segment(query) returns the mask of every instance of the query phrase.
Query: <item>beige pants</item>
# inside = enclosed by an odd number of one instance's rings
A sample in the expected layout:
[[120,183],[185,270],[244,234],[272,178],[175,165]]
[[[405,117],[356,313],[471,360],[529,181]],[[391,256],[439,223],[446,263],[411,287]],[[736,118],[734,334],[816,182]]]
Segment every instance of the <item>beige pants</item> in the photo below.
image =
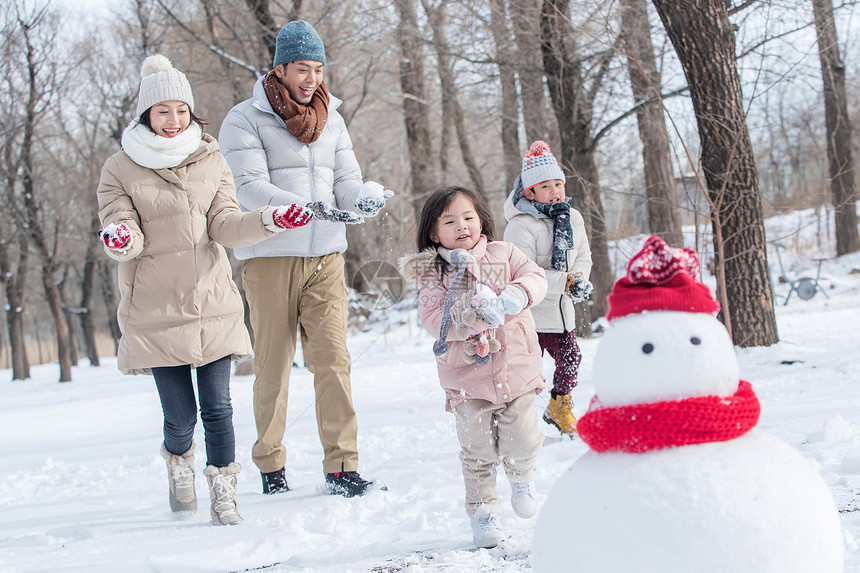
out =
[[256,378],[253,389],[254,412],[258,437],[252,449],[252,459],[262,473],[278,471],[286,465],[286,450],[282,443],[285,430],[290,373],[296,351],[296,332],[300,331],[305,364],[314,375],[316,416],[320,440],[324,450],[323,472],[356,471],[358,462],[357,445],[357,422],[351,395],[350,374],[351,361],[346,345],[347,298],[342,254],[337,253],[319,257],[268,257],[245,260],[243,266],[243,283],[249,305],[251,325],[254,331],[254,366]]
[[535,394],[530,392],[508,403],[496,404],[478,399],[468,399],[454,408],[457,432],[461,447],[460,457],[465,484],[466,495],[465,504],[467,513],[471,516],[481,504],[498,504],[496,481],[496,466],[501,462],[509,480],[521,482],[532,481],[543,439],[539,426],[538,414],[535,408]]

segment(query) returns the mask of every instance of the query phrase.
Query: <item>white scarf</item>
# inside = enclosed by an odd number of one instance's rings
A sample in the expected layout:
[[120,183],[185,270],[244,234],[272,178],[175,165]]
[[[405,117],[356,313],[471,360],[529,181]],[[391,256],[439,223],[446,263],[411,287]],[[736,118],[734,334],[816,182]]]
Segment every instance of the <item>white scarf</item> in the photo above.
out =
[[192,121],[188,128],[175,137],[171,138],[159,136],[146,127],[135,120],[124,130],[121,141],[121,145],[126,154],[138,165],[152,169],[165,169],[175,167],[179,165],[200,146],[202,135],[202,129],[197,123]]

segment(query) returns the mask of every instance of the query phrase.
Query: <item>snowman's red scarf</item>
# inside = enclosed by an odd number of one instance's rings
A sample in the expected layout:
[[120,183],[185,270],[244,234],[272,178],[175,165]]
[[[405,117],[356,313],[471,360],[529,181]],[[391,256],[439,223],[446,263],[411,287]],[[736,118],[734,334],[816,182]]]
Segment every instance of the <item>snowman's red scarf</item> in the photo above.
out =
[[[731,440],[744,434],[756,425],[760,414],[760,404],[750,384],[741,380],[738,389],[731,397],[707,396],[637,405],[591,409],[577,422],[577,431],[584,441],[596,452],[616,451],[640,453],[676,446]],[[596,396],[590,407],[594,408],[597,401]]]

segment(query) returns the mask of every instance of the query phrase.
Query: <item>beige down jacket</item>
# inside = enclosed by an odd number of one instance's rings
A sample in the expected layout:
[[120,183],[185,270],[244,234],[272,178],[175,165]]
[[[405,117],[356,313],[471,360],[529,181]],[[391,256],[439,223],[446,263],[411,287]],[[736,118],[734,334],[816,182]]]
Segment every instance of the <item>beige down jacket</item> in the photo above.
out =
[[534,208],[528,209],[528,201],[521,197],[516,206],[513,201],[514,191],[504,202],[504,215],[508,222],[504,232],[504,240],[514,243],[532,260],[537,262],[545,271],[548,284],[546,297],[531,309],[538,333],[560,333],[575,330],[575,308],[571,299],[564,294],[568,273],[581,273],[584,279],[589,279],[592,265],[591,252],[582,215],[575,209],[570,209],[570,218],[573,234],[574,248],[567,251],[567,270],[557,270],[552,268],[553,222],[550,218],[541,217]]
[[250,245],[273,235],[262,223],[261,210],[242,212],[236,199],[232,176],[214,138],[204,133],[200,147],[175,168],[153,170],[134,163],[124,151],[117,152],[105,162],[98,188],[99,215],[102,226],[124,223],[132,230],[132,246],[126,251],[105,250],[109,256],[119,261],[118,278],[121,298],[118,309],[118,319],[122,334],[118,351],[118,368],[125,374],[148,374],[152,367],[185,365],[200,366],[229,355],[235,359],[252,354],[250,341],[243,319],[243,305],[224,248]]

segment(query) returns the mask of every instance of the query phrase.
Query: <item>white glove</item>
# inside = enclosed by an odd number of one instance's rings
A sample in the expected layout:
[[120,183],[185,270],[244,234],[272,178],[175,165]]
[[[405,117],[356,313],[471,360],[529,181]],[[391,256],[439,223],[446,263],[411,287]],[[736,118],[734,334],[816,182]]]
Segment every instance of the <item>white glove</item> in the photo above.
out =
[[509,285],[497,296],[503,304],[506,315],[514,315],[522,312],[528,302],[528,298],[526,293],[521,287]]
[[393,191],[385,189],[381,184],[372,181],[368,181],[363,184],[362,188],[359,192],[356,201],[356,208],[359,213],[366,217],[374,217],[385,207],[386,201],[394,195]]
[[519,314],[525,307],[528,301],[528,297],[523,289],[517,286],[509,285],[497,295],[491,288],[483,284],[477,284],[475,290],[475,295],[472,301],[477,317],[492,328],[505,324],[505,316]]
[[499,300],[498,295],[489,287],[483,284],[477,284],[475,288],[475,294],[472,300],[472,305],[475,309],[476,317],[493,329],[505,323],[505,311],[503,302]]

